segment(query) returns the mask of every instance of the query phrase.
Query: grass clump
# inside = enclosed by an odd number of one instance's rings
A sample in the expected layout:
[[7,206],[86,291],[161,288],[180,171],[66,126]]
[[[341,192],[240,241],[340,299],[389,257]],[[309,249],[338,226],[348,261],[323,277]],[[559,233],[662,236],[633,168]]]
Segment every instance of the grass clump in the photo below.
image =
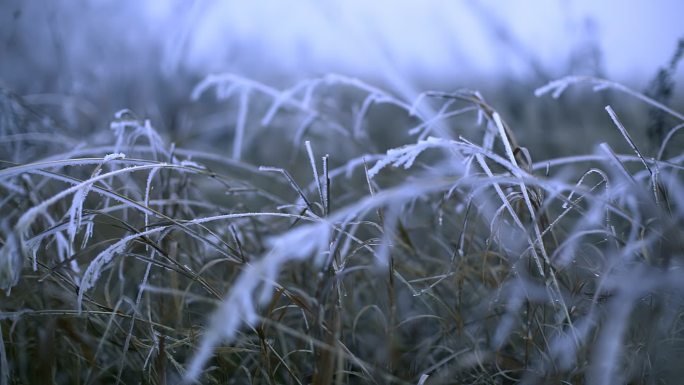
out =
[[[670,382],[684,374],[676,361],[682,346],[682,275],[684,206],[680,173],[684,158],[670,147],[684,116],[670,107],[621,85],[596,78],[567,77],[539,89],[537,97],[559,97],[574,84],[589,83],[598,91],[617,90],[616,99],[641,102],[634,109],[656,108],[675,122],[656,154],[644,153],[633,125],[621,118],[619,106],[608,106],[601,120],[607,139],[592,153],[558,158],[544,150],[544,137],[521,143],[515,128],[476,91],[430,92],[408,102],[356,79],[331,74],[282,91],[232,74],[205,78],[190,96],[199,107],[174,145],[148,121],[125,109],[116,114],[107,133],[53,139],[60,119],[47,119],[15,94],[2,93],[0,190],[1,238],[0,383],[208,383],[323,384],[558,383],[589,384]],[[224,147],[206,146],[207,141],[230,143]]]

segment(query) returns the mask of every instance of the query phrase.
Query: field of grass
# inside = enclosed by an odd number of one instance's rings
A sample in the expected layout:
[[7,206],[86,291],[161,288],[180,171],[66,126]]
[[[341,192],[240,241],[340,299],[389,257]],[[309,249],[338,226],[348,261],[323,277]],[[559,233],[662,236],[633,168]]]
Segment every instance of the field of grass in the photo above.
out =
[[[56,383],[61,384],[492,384],[647,384],[676,383],[684,374],[684,192],[682,134],[684,115],[653,98],[606,79],[566,77],[519,97],[498,97],[491,104],[477,91],[427,92],[415,100],[403,100],[357,79],[332,74],[282,90],[234,75],[213,75],[197,84],[183,115],[163,128],[130,110],[118,111],[107,128],[86,132],[75,127],[80,118],[43,110],[5,89],[0,100],[0,384]],[[643,126],[658,116],[660,131]]]

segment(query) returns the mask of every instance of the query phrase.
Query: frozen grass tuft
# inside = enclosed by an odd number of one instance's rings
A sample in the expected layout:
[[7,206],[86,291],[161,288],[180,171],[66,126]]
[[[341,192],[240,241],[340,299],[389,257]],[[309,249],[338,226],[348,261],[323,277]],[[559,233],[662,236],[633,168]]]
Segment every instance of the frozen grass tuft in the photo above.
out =
[[189,118],[200,143],[211,138],[210,149],[173,144],[147,120],[126,109],[114,114],[108,133],[70,138],[76,145],[62,153],[50,140],[52,120],[14,122],[16,112],[29,106],[17,95],[7,100],[14,115],[3,115],[0,178],[0,289],[4,290],[0,315],[0,383],[248,383],[329,384],[551,383],[596,384],[677,381],[684,373],[676,358],[682,349],[684,302],[684,184],[681,178],[684,157],[668,146],[684,124],[684,114],[621,84],[595,78],[569,76],[537,89],[538,98],[550,93],[560,104],[565,91],[583,82],[597,90],[613,89],[644,104],[631,112],[658,108],[675,122],[653,154],[638,141],[640,126],[622,115],[620,96],[595,120],[606,137],[592,153],[557,158],[521,127],[514,126],[477,91],[424,92],[414,101],[402,99],[357,79],[332,74],[281,90],[232,74],[206,77],[191,94],[198,114]]

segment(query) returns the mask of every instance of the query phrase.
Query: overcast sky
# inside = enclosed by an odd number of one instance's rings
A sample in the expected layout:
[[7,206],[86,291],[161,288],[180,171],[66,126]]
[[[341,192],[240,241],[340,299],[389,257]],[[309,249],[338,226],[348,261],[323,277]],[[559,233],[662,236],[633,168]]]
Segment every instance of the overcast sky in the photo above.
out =
[[554,78],[570,74],[586,74],[599,69],[600,75],[644,89],[659,67],[666,63],[674,50],[678,39],[684,37],[684,0],[281,0],[170,0],[166,1],[112,0],[51,1],[39,0],[1,0],[0,10],[0,82],[24,92],[79,92],[107,82],[129,81],[136,84],[152,71],[165,74],[165,81],[176,79],[179,70],[201,77],[214,72],[234,72],[283,86],[308,77],[334,72],[361,77],[371,81],[430,82],[430,88],[442,84],[479,87],[484,81],[496,82],[500,75],[523,79]]
[[621,81],[648,78],[671,56],[678,38],[684,37],[684,2],[677,0],[638,1],[634,0],[522,0],[510,1],[488,0],[437,0],[403,1],[399,0],[281,1],[252,0],[248,1],[197,1],[192,7],[164,2],[149,2],[149,12],[155,20],[171,21],[176,28],[176,41],[185,40],[183,53],[168,50],[166,65],[188,65],[201,71],[218,71],[230,66],[254,68],[297,74],[335,71],[378,76],[389,70],[419,76],[454,79],[505,73],[521,76],[535,71],[536,66],[552,75],[562,75],[574,69],[569,67],[570,58],[593,44],[600,50],[606,76]]

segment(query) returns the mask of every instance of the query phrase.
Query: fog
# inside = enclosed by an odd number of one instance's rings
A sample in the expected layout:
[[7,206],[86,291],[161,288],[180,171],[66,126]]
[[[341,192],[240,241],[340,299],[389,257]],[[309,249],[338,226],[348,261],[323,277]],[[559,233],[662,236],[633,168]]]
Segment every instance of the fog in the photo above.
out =
[[248,2],[230,1],[186,1],[150,2],[98,0],[60,1],[4,1],[0,9],[1,64],[0,77],[7,86],[25,92],[77,92],[113,77],[157,76],[159,71],[169,82],[179,73],[203,76],[209,73],[229,71],[273,82],[288,84],[305,77],[335,72],[386,82],[419,81],[431,84],[474,84],[504,77],[519,79],[539,78],[543,80],[569,74],[596,74],[642,87],[669,58],[684,30],[680,19],[684,6],[677,0],[661,0],[648,2],[571,0],[555,1],[528,0],[509,2],[479,0],[373,1],[314,1],[282,2],[258,0]]
[[1,0],[0,7],[0,383],[226,383],[484,383],[675,383],[684,376],[680,358],[684,339],[684,214],[682,80],[684,29],[682,0],[419,0],[169,1],[79,0]]
[[[683,7],[678,1],[633,2],[607,1],[547,1],[529,0],[512,2],[431,0],[419,2],[365,1],[353,0],[344,2],[326,2],[306,1],[293,4],[258,1],[247,3],[221,2],[198,5],[188,38],[189,48],[184,64],[199,70],[222,70],[227,65],[248,62],[265,71],[274,70],[289,74],[336,71],[382,77],[392,70],[404,75],[435,80],[460,80],[473,77],[508,76],[522,77],[533,75],[559,76],[574,72],[590,71],[590,63],[580,63],[578,59],[590,50],[596,50],[597,66],[614,80],[629,80],[647,78],[670,57],[679,37],[684,36],[684,26],[678,19]],[[169,9],[155,9],[150,13],[163,14],[162,19],[173,19],[178,13]]]

